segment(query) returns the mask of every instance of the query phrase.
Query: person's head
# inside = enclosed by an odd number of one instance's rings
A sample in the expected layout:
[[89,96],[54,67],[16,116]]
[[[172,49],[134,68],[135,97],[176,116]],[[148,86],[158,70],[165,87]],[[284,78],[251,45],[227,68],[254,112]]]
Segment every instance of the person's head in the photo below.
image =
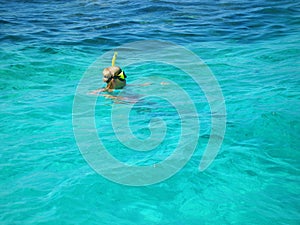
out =
[[103,71],[103,82],[109,83],[114,76],[116,76],[122,72],[121,68],[117,66],[112,66],[105,68]]

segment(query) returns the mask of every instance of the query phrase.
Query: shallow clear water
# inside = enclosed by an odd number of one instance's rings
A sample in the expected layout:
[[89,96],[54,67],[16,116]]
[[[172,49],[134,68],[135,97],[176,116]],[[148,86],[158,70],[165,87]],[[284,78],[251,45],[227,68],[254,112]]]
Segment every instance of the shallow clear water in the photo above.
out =
[[[300,110],[300,42],[299,38],[300,6],[296,1],[215,1],[211,3],[204,1],[108,1],[53,1],[49,2],[37,1],[0,1],[0,54],[1,58],[0,73],[0,105],[1,109],[0,126],[1,141],[0,146],[0,224],[254,224],[300,224],[299,152]],[[135,41],[151,39],[169,41],[182,46],[192,51],[205,61],[219,82],[226,102],[227,120],[226,135],[218,155],[208,169],[202,172],[198,170],[199,162],[208,140],[210,131],[210,110],[203,93],[176,68],[151,62],[141,65],[133,65],[125,68],[129,84],[136,82],[142,73],[146,76],[164,74],[182,87],[188,89],[190,95],[194,97],[201,124],[198,144],[194,154],[185,167],[169,179],[154,185],[139,187],[124,186],[107,180],[95,172],[82,157],[74,137],[72,121],[72,107],[76,88],[85,71],[100,55],[121,45]],[[152,117],[160,116],[169,124],[166,139],[154,153],[134,153],[119,144],[111,129],[110,111],[114,102],[101,96],[97,100],[95,123],[104,143],[119,160],[127,161],[133,158],[144,166],[165,159],[177,143],[180,130],[178,126],[179,116],[169,103],[161,99],[150,97],[138,102],[130,115],[134,135],[142,139],[149,135],[149,130],[145,129]],[[129,85],[124,91],[134,96],[137,91],[154,92],[161,87],[158,82],[144,89],[130,89]],[[99,74],[105,65],[99,65]]]

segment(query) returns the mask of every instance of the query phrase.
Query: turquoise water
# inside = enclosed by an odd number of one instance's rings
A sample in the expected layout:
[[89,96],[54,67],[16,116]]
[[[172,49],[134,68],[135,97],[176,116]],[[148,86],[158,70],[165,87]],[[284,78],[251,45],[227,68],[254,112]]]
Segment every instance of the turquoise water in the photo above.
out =
[[[1,58],[0,73],[0,105],[1,109],[0,126],[1,141],[0,146],[0,224],[300,224],[299,152],[300,110],[300,42],[299,38],[300,6],[296,1],[228,1],[172,1],[91,1],[10,1],[0,0],[0,52]],[[148,76],[164,75],[189,91],[195,102],[201,123],[198,145],[193,155],[185,167],[169,179],[153,185],[137,187],[126,186],[109,181],[95,172],[83,158],[74,137],[72,119],[73,102],[77,86],[89,66],[103,54],[124,44],[136,41],[154,40],[173,41],[198,55],[208,65],[220,84],[226,102],[227,122],[226,134],[220,152],[207,170],[201,172],[197,169],[210,134],[210,110],[204,95],[187,76],[174,67],[153,62],[125,67],[129,84],[139,81],[141,75]],[[134,159],[144,166],[165,159],[177,143],[180,132],[178,114],[171,104],[162,99],[150,97],[136,103],[130,115],[134,134],[141,139],[149,136],[148,123],[152,117],[160,116],[167,122],[168,132],[162,145],[152,153],[135,153],[120,144],[112,132],[110,114],[114,102],[101,96],[97,100],[95,122],[104,143],[114,156],[123,161]],[[132,96],[148,91],[154,93],[163,87],[154,79],[154,84],[144,89],[127,87],[122,93]],[[94,98],[87,94],[85,98]]]

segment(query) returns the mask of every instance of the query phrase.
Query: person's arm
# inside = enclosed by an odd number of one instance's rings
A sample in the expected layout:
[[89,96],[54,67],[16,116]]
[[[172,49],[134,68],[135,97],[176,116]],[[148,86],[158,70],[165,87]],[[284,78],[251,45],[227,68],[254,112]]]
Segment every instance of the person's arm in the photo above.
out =
[[94,94],[95,95],[101,92],[105,92],[106,90],[106,88],[100,88],[93,91],[91,91],[87,94]]
[[140,87],[149,86],[153,84],[154,83],[146,82],[148,83],[136,84],[127,84],[127,86],[136,86]]
[[102,92],[107,92],[105,91],[110,92],[114,91],[113,90],[113,79],[107,84],[108,85],[104,88],[97,89],[88,93],[93,94],[94,94],[94,95],[99,93]]

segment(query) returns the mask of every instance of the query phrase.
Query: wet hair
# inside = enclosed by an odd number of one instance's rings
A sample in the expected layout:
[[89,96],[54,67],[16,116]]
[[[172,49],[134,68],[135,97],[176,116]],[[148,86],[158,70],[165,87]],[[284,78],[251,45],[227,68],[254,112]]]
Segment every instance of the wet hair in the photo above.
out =
[[113,77],[117,75],[122,71],[120,67],[116,66],[112,66],[105,68],[103,71],[103,75],[108,78]]

